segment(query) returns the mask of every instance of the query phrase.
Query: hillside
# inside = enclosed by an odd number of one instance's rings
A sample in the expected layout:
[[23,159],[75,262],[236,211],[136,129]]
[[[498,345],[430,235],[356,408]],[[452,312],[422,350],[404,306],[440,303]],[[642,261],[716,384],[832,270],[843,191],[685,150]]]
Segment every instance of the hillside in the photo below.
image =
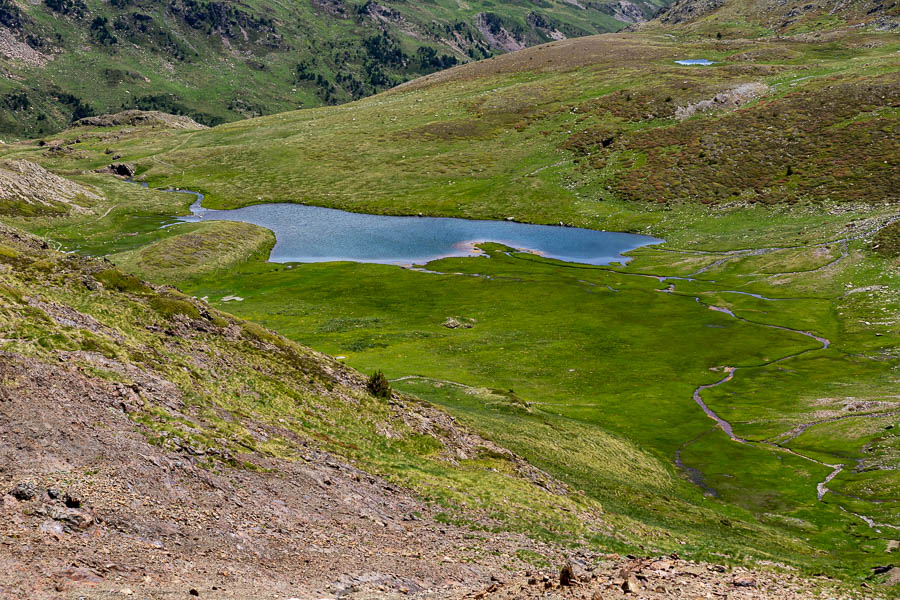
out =
[[[816,35],[744,37],[655,29],[644,31],[562,40],[442,71],[345,105],[288,112],[207,128],[169,127],[167,122],[87,123],[54,135],[0,146],[4,165],[28,163],[93,194],[37,214],[11,196],[0,198],[0,220],[44,238],[47,245],[97,260],[53,253],[3,274],[10,286],[80,310],[165,355],[119,343],[110,348],[182,387],[186,408],[164,423],[202,438],[202,445],[238,457],[244,442],[273,459],[290,460],[300,446],[253,434],[257,417],[404,489],[436,511],[420,515],[475,537],[469,565],[506,564],[517,575],[470,590],[485,597],[624,595],[632,583],[660,596],[815,596],[823,575],[846,587],[822,594],[891,598],[900,588],[895,566],[900,543],[900,448],[897,373],[900,366],[900,204],[898,35],[876,25],[831,28]],[[254,223],[175,219],[189,214],[196,195],[204,194],[204,207],[227,209],[285,201],[377,214],[463,217],[644,233],[664,239],[605,266],[565,262],[477,239],[478,256],[437,258],[421,265],[268,262],[274,236]],[[34,321],[34,344],[4,333],[3,351],[28,354],[54,365],[84,334],[49,335],[55,326],[23,303],[14,305],[15,332]],[[605,558],[590,586],[559,590],[548,578],[577,551],[592,556],[679,557],[664,568],[639,559]],[[750,564],[795,574],[804,584],[741,585],[738,574]],[[397,392],[390,403],[368,398],[356,370],[383,371]],[[123,289],[114,294],[105,282],[96,312],[76,283],[97,269]],[[403,417],[419,410],[454,421],[421,431]],[[453,459],[455,431],[487,450]],[[309,358],[306,371],[291,368],[293,351]],[[160,432],[153,410],[136,424]],[[490,545],[516,535],[520,549]],[[305,390],[302,408],[295,408],[293,385]],[[231,341],[231,325],[254,333]],[[191,456],[178,444],[164,450]]]
[[0,82],[0,135],[32,137],[59,130],[79,118],[126,109],[160,110],[189,116],[206,125],[303,107],[335,104],[363,97],[428,72],[552,40],[616,30],[627,24],[652,17],[662,0],[609,0],[583,3],[561,0],[510,3],[438,1],[428,2],[353,0],[317,0],[228,2],[184,0],[156,2],[141,0],[49,0],[34,2],[1,0],[0,5],[0,56],[4,57]]
[[847,2],[836,0],[814,3],[802,1],[762,0],[677,0],[659,14],[646,28],[651,29],[657,28],[723,37],[744,37],[821,35],[832,30],[865,27],[878,31],[897,31],[900,27],[900,7],[897,3],[874,0]]
[[[327,357],[166,288],[151,287],[101,261],[80,259],[44,248],[39,241],[3,226],[0,233],[0,422],[4,470],[0,476],[3,512],[0,598],[47,598],[84,589],[114,593],[124,588],[186,595],[189,588],[228,590],[228,596],[299,594],[379,586],[388,590],[460,587],[461,594],[503,572],[515,553],[545,553],[554,546],[516,534],[486,537],[447,522],[459,518],[495,527],[545,513],[557,528],[566,520],[576,537],[603,525],[600,505],[577,495],[518,458],[466,430],[443,412],[401,394],[381,399],[367,393],[364,377]],[[482,493],[506,489],[502,500]]]

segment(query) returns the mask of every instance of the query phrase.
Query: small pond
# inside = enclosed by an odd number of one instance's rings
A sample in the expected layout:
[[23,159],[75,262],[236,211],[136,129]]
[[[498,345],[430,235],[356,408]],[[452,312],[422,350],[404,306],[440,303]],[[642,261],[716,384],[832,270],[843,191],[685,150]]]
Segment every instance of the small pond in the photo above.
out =
[[707,59],[684,59],[680,60],[675,60],[674,63],[681,65],[701,65],[706,66],[716,64],[715,61],[711,61]]
[[258,225],[274,231],[276,242],[269,259],[273,262],[322,262],[345,261],[391,264],[421,264],[438,258],[470,256],[478,253],[474,244],[491,241],[565,261],[598,265],[627,261],[622,253],[645,245],[663,243],[661,239],[643,235],[600,231],[570,227],[525,224],[515,222],[425,217],[372,215],[291,203],[262,204],[231,210],[214,210],[201,207],[202,196],[196,193],[198,200],[191,207],[192,216],[178,218],[178,222],[194,222],[212,220],[240,221]]

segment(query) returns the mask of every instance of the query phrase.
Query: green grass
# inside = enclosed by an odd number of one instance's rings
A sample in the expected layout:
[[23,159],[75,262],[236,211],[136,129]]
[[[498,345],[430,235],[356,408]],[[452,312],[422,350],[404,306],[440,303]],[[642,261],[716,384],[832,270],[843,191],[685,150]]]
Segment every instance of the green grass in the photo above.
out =
[[[675,451],[713,426],[691,399],[693,388],[722,378],[709,368],[724,365],[743,367],[733,383],[703,393],[709,405],[734,423],[736,434],[753,439],[769,438],[815,418],[808,411],[823,411],[815,398],[838,393],[891,403],[891,364],[847,359],[840,348],[852,338],[840,332],[830,295],[769,302],[723,290],[769,291],[746,281],[747,275],[758,273],[760,256],[736,259],[709,274],[717,282],[676,283],[676,294],[659,293],[669,284],[615,270],[558,263],[521,254],[506,256],[489,245],[490,257],[440,260],[425,265],[429,270],[459,274],[435,275],[381,265],[337,264],[281,265],[250,263],[212,281],[186,284],[188,293],[209,297],[214,306],[227,294],[245,297],[241,303],[228,303],[228,309],[329,353],[344,355],[348,363],[366,373],[381,367],[395,382],[396,387],[443,405],[487,436],[601,501],[608,511],[659,527],[690,541],[696,553],[708,552],[726,532],[721,519],[744,530],[727,543],[727,553],[775,557],[800,564],[825,564],[815,558],[821,550],[860,565],[879,557],[856,550],[857,536],[869,536],[866,525],[842,513],[837,502],[817,502],[816,486],[831,470],[766,446],[736,444],[720,433],[708,434],[683,452],[684,463],[699,468],[720,499],[706,499],[671,465]],[[870,438],[847,431],[845,436],[796,450],[829,462],[839,461],[833,451],[860,449]],[[770,269],[820,264],[817,248],[789,252],[790,260],[769,261]],[[815,351],[821,345],[803,336],[767,327],[768,323],[829,334],[834,345],[827,351]],[[693,293],[759,324],[743,323],[694,302]],[[645,253],[661,274],[658,250],[639,250],[627,271],[641,271]],[[451,314],[475,319],[472,329],[448,330],[440,324]],[[819,531],[814,541],[800,541],[795,525],[779,529],[782,520]],[[807,350],[801,357],[766,366],[771,361]],[[660,551],[676,547],[662,538],[653,543]],[[795,288],[787,287],[780,295],[790,297]]]
[[258,257],[265,260],[275,242],[274,235],[266,229],[245,223],[223,222],[193,223],[172,226],[172,236],[151,245],[116,255],[116,262],[121,268],[137,274],[146,279],[162,283],[187,277],[199,277],[221,270],[230,269],[249,258]]

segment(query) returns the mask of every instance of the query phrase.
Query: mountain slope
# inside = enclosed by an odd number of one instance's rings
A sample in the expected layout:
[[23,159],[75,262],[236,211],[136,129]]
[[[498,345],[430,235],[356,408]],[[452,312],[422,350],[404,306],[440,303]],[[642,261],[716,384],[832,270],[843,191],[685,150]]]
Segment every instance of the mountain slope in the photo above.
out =
[[868,27],[878,31],[896,31],[900,26],[900,7],[896,2],[879,0],[848,2],[837,0],[813,3],[802,1],[758,0],[678,0],[661,12],[647,28],[652,29],[659,26],[667,29],[709,35],[732,37],[754,37],[776,35],[786,36],[824,33],[836,29]]
[[[181,185],[205,193],[207,207],[230,208],[264,202],[295,201],[360,211],[496,218],[514,216],[536,222],[631,229],[665,221],[668,214],[651,206],[769,204],[823,200],[893,202],[898,198],[896,116],[900,78],[892,65],[898,42],[895,34],[861,31],[822,43],[786,40],[679,41],[656,35],[618,34],[562,41],[430,75],[369,100],[334,108],[286,113],[195,132],[164,132],[154,139],[110,130],[78,130],[65,135],[56,151],[27,145],[7,148],[11,156],[45,154],[44,162],[60,169],[97,169],[109,164],[106,149],[134,163],[143,179],[152,183]],[[709,58],[717,63],[706,67],[675,64],[682,58]]]
[[313,0],[229,2],[182,0],[152,2],[145,0],[47,0],[40,2],[4,0],[0,3],[0,52],[5,58],[0,86],[0,134],[33,136],[55,131],[82,117],[123,108],[155,109],[191,116],[207,125],[306,106],[338,103],[366,96],[410,78],[464,62],[556,39],[614,30],[628,23],[649,18],[660,5],[654,0],[579,3],[556,0],[537,3],[441,2],[420,3],[361,0]]

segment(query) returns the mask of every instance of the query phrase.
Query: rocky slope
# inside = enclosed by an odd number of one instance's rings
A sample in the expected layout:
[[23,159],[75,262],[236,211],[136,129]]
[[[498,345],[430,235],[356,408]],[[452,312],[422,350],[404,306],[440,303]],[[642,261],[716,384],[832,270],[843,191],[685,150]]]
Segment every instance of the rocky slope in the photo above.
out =
[[42,1],[2,0],[0,4],[0,74],[0,134],[32,136],[59,130],[73,120],[122,108],[157,109],[190,116],[206,125],[306,106],[340,103],[366,96],[424,73],[551,40],[610,31],[651,17],[665,0],[574,2],[556,0],[537,3],[447,2],[419,2],[356,0],[301,0],[285,3],[262,0],[241,3],[198,0],[152,2],[145,0],[46,0]]
[[96,193],[67,179],[57,176],[35,163],[25,160],[13,160],[0,163],[0,213],[26,213],[30,214],[76,212],[87,212],[91,202],[100,199]]

